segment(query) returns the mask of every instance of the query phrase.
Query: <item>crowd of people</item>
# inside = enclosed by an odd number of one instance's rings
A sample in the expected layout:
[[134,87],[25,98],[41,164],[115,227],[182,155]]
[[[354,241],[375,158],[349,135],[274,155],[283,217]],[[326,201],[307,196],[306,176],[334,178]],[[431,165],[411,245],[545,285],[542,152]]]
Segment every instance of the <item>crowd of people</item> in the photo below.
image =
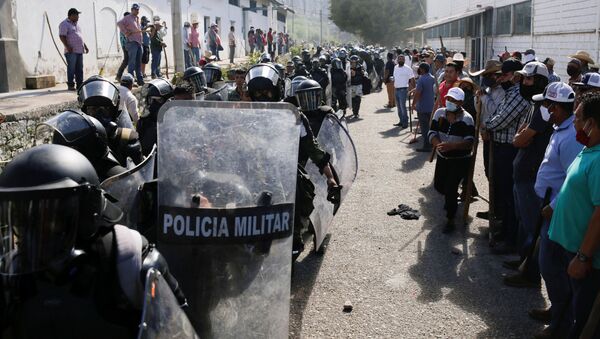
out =
[[[529,310],[530,317],[549,324],[536,338],[580,338],[600,289],[600,75],[594,61],[586,51],[578,51],[570,56],[566,71],[569,77],[564,83],[554,71],[555,60],[550,57],[539,59],[532,48],[522,52],[504,52],[496,59],[488,60],[483,69],[471,72],[465,70],[466,54],[458,51],[434,50],[426,47],[420,50],[399,49],[388,53],[384,76],[388,92],[388,108],[397,107],[399,120],[395,126],[407,128],[406,99],[413,98],[409,108],[416,110],[424,145],[416,151],[431,152],[431,159],[437,155],[433,186],[443,197],[447,221],[442,230],[446,234],[455,230],[458,202],[478,196],[476,188],[468,189],[472,183],[475,143],[482,139],[485,174],[490,186],[489,211],[476,213],[479,218],[489,219],[492,254],[516,255],[517,259],[504,262],[504,266],[517,272],[504,278],[504,283],[510,287],[539,289],[543,278],[551,305],[548,309]],[[596,320],[590,319],[586,335],[599,335]]]

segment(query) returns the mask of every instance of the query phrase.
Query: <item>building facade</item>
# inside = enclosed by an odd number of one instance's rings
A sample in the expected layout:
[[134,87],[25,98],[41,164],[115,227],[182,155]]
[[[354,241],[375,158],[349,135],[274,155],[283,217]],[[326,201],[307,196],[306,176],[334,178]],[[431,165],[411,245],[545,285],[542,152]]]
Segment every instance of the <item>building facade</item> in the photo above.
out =
[[[122,59],[123,52],[119,43],[119,34],[116,23],[134,2],[140,5],[140,16],[147,16],[151,21],[154,16],[159,16],[161,22],[166,21],[169,32],[165,38],[167,58],[162,58],[163,68],[168,58],[171,68],[174,62],[173,52],[172,15],[171,1],[159,0],[104,0],[82,1],[46,0],[0,0],[0,42],[0,74],[11,74],[11,76],[0,77],[0,92],[18,90],[24,87],[24,77],[28,75],[55,75],[57,83],[66,81],[66,67],[62,60],[63,46],[58,35],[58,26],[67,16],[68,9],[74,7],[81,11],[79,23],[83,32],[84,40],[89,48],[89,54],[84,54],[84,76],[99,74],[102,69],[105,76],[114,75]],[[246,43],[245,38],[248,27],[252,26],[266,30],[270,27],[277,31],[287,31],[286,18],[290,9],[275,0],[181,0],[181,21],[185,22],[197,17],[204,34],[211,23],[216,23],[220,28],[220,33],[224,49],[220,54],[222,59],[227,59],[229,54],[227,37],[231,26],[235,27],[237,42],[236,57],[244,56]]]
[[600,62],[600,0],[575,0],[571,1],[551,0],[466,0],[458,1],[436,0],[426,0],[427,23],[408,29],[412,32],[415,45],[428,45],[434,48],[440,48],[442,41],[446,48],[466,52],[471,61],[471,68],[476,69],[481,67],[487,59],[494,58],[506,51],[523,51],[533,48],[539,61],[551,56],[556,61],[555,70],[563,79],[567,79],[566,68],[570,56],[580,50],[586,50],[596,62]]

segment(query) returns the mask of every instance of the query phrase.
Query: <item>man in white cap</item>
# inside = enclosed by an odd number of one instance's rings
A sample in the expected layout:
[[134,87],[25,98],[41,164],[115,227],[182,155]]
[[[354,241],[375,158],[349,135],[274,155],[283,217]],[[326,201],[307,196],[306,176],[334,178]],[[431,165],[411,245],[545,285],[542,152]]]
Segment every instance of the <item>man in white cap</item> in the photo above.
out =
[[[577,141],[574,123],[573,105],[576,95],[569,85],[561,82],[555,82],[549,84],[542,94],[533,96],[534,101],[541,103],[541,110],[542,118],[553,125],[553,132],[543,160],[537,174],[535,185],[536,194],[535,198],[540,204],[548,187],[550,190],[550,204],[544,208],[544,215],[550,217],[552,209],[557,208],[558,197],[566,177],[569,168],[584,146]],[[550,319],[550,325],[535,337],[565,337],[572,321],[572,314],[569,310],[573,304],[571,298],[571,288],[567,271],[561,263],[566,261],[564,251],[556,240],[549,237],[550,221],[549,217],[544,223],[540,234],[539,267],[546,286],[551,305],[550,310],[536,309],[530,311],[530,316],[540,319],[543,315]],[[567,213],[579,215],[580,211],[574,212],[571,208]],[[568,225],[570,230],[577,225]]]
[[437,191],[444,195],[445,201],[444,207],[446,211],[447,223],[443,229],[443,233],[451,233],[455,228],[454,219],[457,209],[458,188],[461,182],[466,179],[469,165],[471,161],[473,143],[475,136],[474,118],[461,107],[464,101],[464,93],[460,88],[452,87],[445,96],[447,107],[439,108],[434,114],[428,136],[430,141],[438,156],[437,158],[434,179],[434,186]]

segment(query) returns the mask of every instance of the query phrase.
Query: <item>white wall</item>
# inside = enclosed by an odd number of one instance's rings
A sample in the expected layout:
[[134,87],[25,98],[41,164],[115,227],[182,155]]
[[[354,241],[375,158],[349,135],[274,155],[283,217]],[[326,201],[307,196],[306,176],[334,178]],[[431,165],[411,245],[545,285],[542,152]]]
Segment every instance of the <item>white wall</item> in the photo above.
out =
[[[116,25],[116,21],[121,19],[124,12],[129,10],[133,2],[141,5],[140,16],[145,15],[151,20],[154,15],[161,16],[161,21],[165,20],[170,31],[165,38],[170,68],[174,66],[170,0],[146,0],[142,1],[128,0],[65,0],[14,0],[17,20],[20,53],[28,74],[54,74],[58,82],[66,82],[66,67],[60,57],[63,52],[63,46],[58,35],[58,26],[67,16],[68,9],[74,7],[81,11],[79,22],[85,41],[91,52],[84,55],[84,78],[98,73],[105,64],[105,76],[114,76],[123,57]],[[220,36],[225,50],[220,52],[221,59],[227,60],[229,54],[228,47],[228,35],[231,21],[235,21],[237,41],[236,58],[244,55],[245,39],[242,28],[243,23],[242,8],[230,5],[227,0],[181,0],[182,22],[189,21],[192,13],[197,13],[202,28],[204,16],[209,16],[212,23],[217,17],[221,18]],[[276,15],[269,4],[268,16],[263,16],[261,10],[257,13],[249,12],[246,30],[250,26],[262,28],[267,32],[271,22],[276,23]],[[44,10],[48,13],[52,32],[61,53],[57,52],[52,41],[44,16]],[[241,0],[242,7],[249,7],[249,0]],[[165,57],[161,61],[165,66]],[[146,74],[150,72],[148,64]]]

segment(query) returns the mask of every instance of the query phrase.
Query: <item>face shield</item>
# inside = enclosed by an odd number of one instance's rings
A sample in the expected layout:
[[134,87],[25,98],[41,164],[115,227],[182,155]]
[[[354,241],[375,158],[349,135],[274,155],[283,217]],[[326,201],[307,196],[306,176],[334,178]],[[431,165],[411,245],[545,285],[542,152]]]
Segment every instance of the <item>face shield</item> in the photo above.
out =
[[69,143],[73,143],[89,134],[91,130],[90,125],[82,115],[72,111],[66,111],[36,126],[35,133],[36,143],[38,144],[49,143],[57,137],[56,134],[66,142]]
[[267,79],[271,82],[273,86],[277,86],[279,81],[279,73],[274,67],[270,67],[266,65],[260,65],[262,66],[253,67],[247,72],[246,79],[246,83],[249,84],[254,79],[259,78],[263,78]]
[[43,191],[13,192],[0,191],[0,274],[7,275],[16,275],[37,272],[53,267],[58,267],[71,253],[75,245],[80,217],[81,208],[80,203],[84,191],[83,187],[71,187],[67,188],[44,190]]
[[296,93],[296,97],[301,110],[305,112],[317,110],[321,104],[321,89],[315,89],[313,90],[307,90],[301,91]]
[[332,67],[335,69],[342,69],[342,64],[341,60],[337,59],[339,60],[334,60],[332,63]]
[[203,70],[204,76],[206,80],[205,80],[209,86],[218,81],[220,81],[221,75],[221,71],[217,69],[208,67],[205,67]]
[[99,106],[110,108],[116,114],[119,104],[119,90],[115,85],[107,81],[102,81],[98,80],[96,81],[90,81],[79,89],[78,98],[79,103],[84,111],[89,114],[86,109],[88,106]]

